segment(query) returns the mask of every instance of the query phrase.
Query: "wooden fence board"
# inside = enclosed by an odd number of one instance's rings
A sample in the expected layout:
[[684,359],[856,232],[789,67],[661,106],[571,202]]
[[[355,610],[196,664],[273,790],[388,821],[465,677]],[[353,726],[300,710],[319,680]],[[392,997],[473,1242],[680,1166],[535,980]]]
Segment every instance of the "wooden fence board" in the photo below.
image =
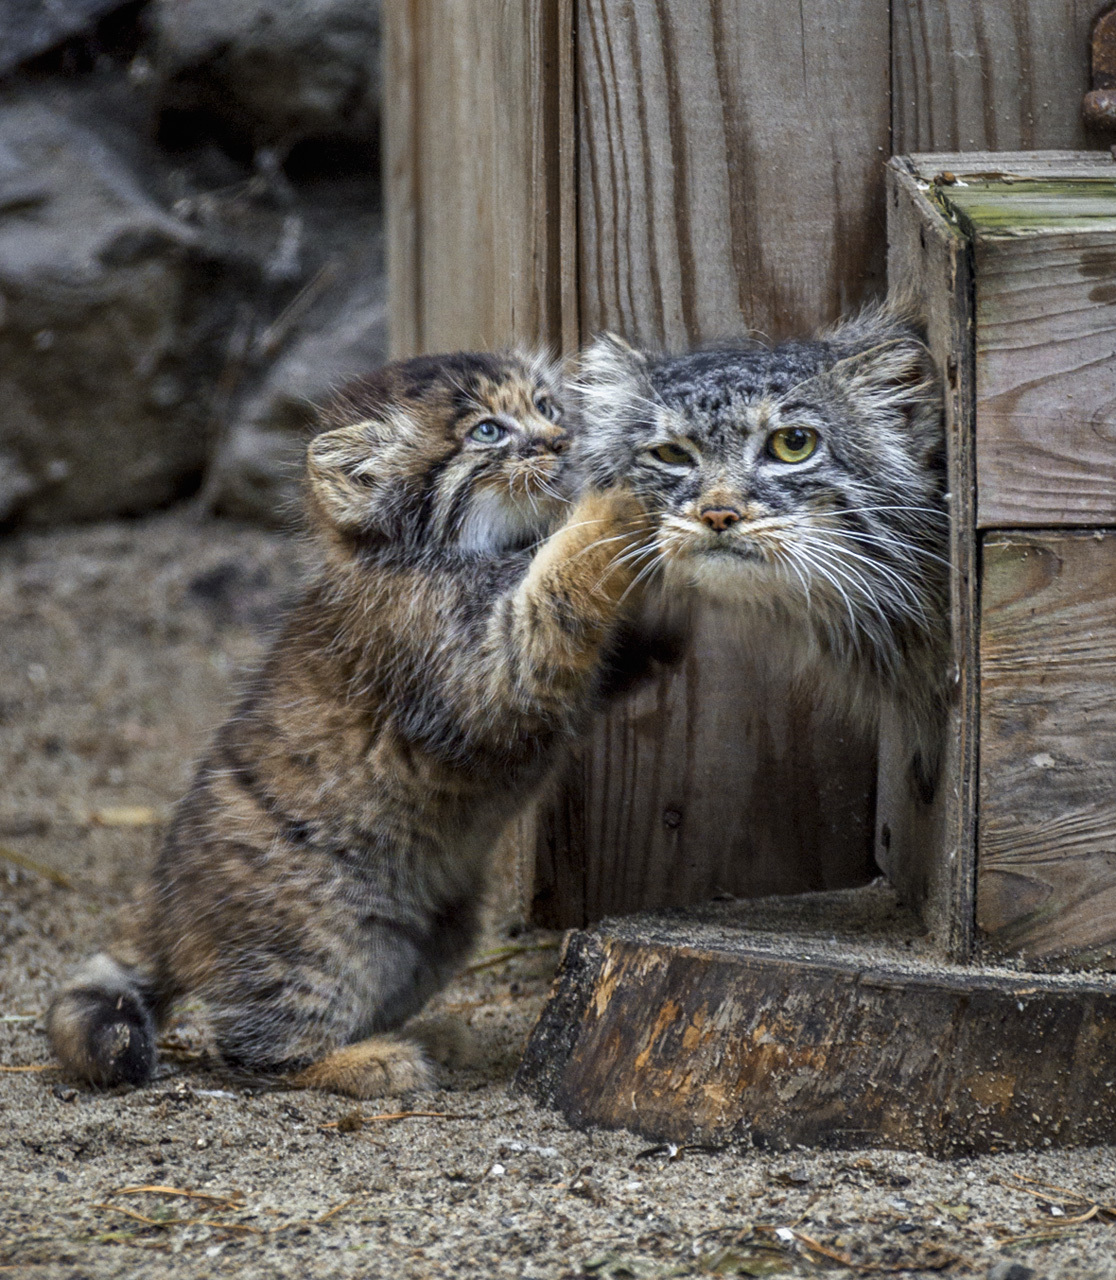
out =
[[586,332],[608,324],[637,341],[682,344],[755,329],[775,339],[807,330],[884,287],[883,167],[889,140],[887,0],[826,0],[796,10],[781,4],[710,5],[701,0],[580,0],[578,14],[579,187],[582,325]]
[[1088,229],[1023,237],[977,238],[977,430],[978,522],[981,527],[1116,524],[1116,248],[1116,232]]
[[930,349],[944,376],[946,446],[950,505],[950,584],[952,699],[945,726],[942,769],[934,795],[928,802],[913,781],[910,769],[912,747],[900,737],[898,723],[885,715],[880,742],[878,807],[876,816],[877,858],[891,881],[917,911],[943,951],[958,962],[968,960],[972,953],[976,802],[976,756],[979,703],[977,636],[978,549],[973,529],[976,498],[973,423],[975,371],[971,344],[973,296],[971,253],[964,239],[930,202],[920,186],[921,175],[901,157],[889,165],[889,276],[921,301]]
[[[676,347],[755,329],[773,338],[806,332],[883,287],[883,167],[888,137],[888,13],[886,0],[828,1],[790,12],[784,5],[712,6],[697,0],[579,0],[578,19],[580,318],[583,335],[608,326],[636,342]],[[687,663],[612,712],[582,749],[542,830],[536,912],[546,923],[572,926],[611,912],[692,902],[720,890],[743,895],[825,888],[863,881],[870,871],[875,746],[826,721],[780,676],[759,671],[733,645],[724,622],[704,617]]]
[[1081,100],[1089,85],[1089,38],[1094,18],[1102,6],[1098,0],[892,0],[893,151],[897,154],[920,151],[1000,151],[1101,146],[1104,141],[1086,133],[1080,121]]
[[571,23],[570,0],[515,5],[493,0],[451,5],[437,0],[413,0],[385,8],[387,60],[385,114],[389,263],[392,304],[392,351],[396,356],[466,347],[483,349],[518,341],[573,346],[576,342]]
[[990,953],[1017,956],[1029,964],[1116,969],[1116,615],[1116,533],[1071,531],[988,534],[984,540],[981,631],[981,784],[978,847],[977,923]]

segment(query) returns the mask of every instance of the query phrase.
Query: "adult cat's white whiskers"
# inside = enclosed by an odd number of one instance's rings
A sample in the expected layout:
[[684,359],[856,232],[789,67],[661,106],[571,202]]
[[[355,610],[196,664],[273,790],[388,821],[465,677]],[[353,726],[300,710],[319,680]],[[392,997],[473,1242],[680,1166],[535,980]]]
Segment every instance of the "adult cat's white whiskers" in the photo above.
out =
[[[839,553],[841,557],[863,565],[873,572],[883,576],[884,581],[881,585],[886,591],[888,583],[900,594],[893,598],[897,604],[909,600],[909,609],[901,609],[905,613],[916,612],[923,625],[929,625],[929,620],[924,603],[913,586],[896,572],[879,561],[860,554],[845,546]],[[866,584],[866,592],[872,588]]]
[[621,595],[620,603],[624,602],[632,591],[643,582],[649,579],[661,563],[661,556],[656,548],[652,547],[645,549],[639,549],[645,553],[650,552],[650,558],[647,564],[640,569],[633,580]]
[[850,626],[848,636],[856,653],[860,651],[859,638],[860,632],[856,610],[841,580],[813,555],[813,549],[802,544],[798,544],[792,547],[793,554],[818,576],[834,588],[848,612]]
[[825,563],[831,571],[843,577],[844,582],[852,589],[860,588],[857,593],[863,601],[877,616],[885,629],[889,628],[892,621],[884,611],[878,597],[879,593],[872,582],[859,571],[847,562],[847,557],[830,544],[816,539],[804,539],[803,543],[814,557],[816,562]]
[[893,536],[872,533],[868,531],[843,529],[841,533],[843,537],[872,544],[880,547],[914,567],[918,566],[923,561],[932,561],[949,568],[950,561],[945,557],[921,545],[907,541],[901,541]]
[[628,540],[629,534],[623,533],[608,537],[600,538],[588,544],[572,556],[570,560],[575,560],[601,546],[607,545],[611,543],[624,541]]

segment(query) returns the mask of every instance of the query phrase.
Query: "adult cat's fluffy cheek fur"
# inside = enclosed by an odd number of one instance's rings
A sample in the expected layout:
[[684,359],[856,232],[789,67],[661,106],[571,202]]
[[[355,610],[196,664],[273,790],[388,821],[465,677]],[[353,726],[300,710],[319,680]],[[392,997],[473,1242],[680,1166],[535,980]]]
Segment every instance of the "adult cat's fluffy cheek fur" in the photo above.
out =
[[661,407],[648,378],[646,357],[613,333],[605,333],[596,338],[582,354],[573,386],[586,429],[574,442],[573,465],[583,488],[608,488],[623,480],[638,490],[638,477],[633,474],[633,464],[648,427]]

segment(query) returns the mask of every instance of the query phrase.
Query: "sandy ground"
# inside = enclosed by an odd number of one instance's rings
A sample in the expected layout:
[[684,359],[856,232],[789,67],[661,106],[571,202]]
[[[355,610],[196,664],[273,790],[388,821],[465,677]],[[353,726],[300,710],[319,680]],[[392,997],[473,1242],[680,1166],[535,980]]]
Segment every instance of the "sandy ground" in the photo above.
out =
[[113,913],[151,854],[161,823],[230,697],[237,671],[254,660],[279,603],[298,582],[297,550],[278,536],[173,514],[146,521],[10,538],[0,545],[0,1217],[0,1272],[32,1277],[528,1277],[805,1276],[817,1273],[1027,1277],[1116,1277],[1116,1149],[1047,1152],[942,1163],[904,1153],[662,1149],[628,1133],[580,1133],[508,1090],[520,1046],[541,1006],[556,954],[557,936],[493,928],[474,964],[439,1001],[440,1014],[470,1026],[477,1064],[447,1075],[437,1093],[364,1104],[231,1076],[204,1058],[188,1011],[167,1031],[159,1077],[147,1087],[104,1094],[73,1086],[50,1067],[40,1018],[53,985],[112,928]]

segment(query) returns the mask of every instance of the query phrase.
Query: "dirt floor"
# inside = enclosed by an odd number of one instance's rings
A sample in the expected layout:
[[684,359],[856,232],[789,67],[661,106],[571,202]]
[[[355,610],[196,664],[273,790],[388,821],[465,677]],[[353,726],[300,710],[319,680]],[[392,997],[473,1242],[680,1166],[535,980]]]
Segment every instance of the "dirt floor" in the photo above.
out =
[[100,1094],[68,1083],[49,1065],[41,1017],[52,988],[112,927],[113,913],[150,855],[161,824],[228,701],[239,670],[255,659],[281,600],[297,588],[298,551],[279,536],[173,514],[150,520],[15,537],[0,543],[0,1210],[0,1271],[28,1277],[528,1277],[805,1276],[819,1273],[970,1277],[1116,1277],[1116,1148],[1023,1154],[945,1163],[894,1152],[787,1153],[663,1148],[628,1133],[580,1133],[508,1090],[520,1047],[541,1006],[556,956],[557,936],[494,928],[470,970],[437,1002],[441,1013],[471,1027],[478,1064],[448,1076],[434,1094],[362,1104],[236,1078],[207,1062],[187,1010],[165,1036],[159,1077],[147,1087]]

